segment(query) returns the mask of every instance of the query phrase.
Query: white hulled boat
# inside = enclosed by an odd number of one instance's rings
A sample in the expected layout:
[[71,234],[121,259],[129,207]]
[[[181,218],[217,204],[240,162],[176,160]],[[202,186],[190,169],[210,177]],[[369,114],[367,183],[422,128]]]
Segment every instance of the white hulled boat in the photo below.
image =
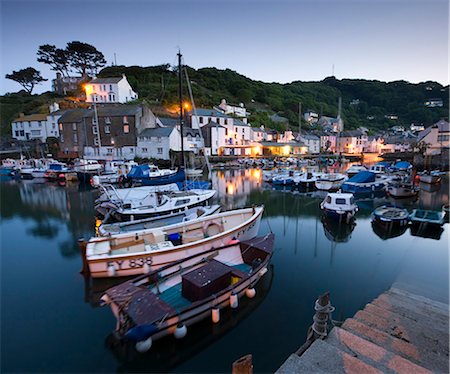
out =
[[338,190],[343,183],[349,178],[343,174],[335,173],[330,173],[328,174],[323,174],[317,178],[315,182],[316,189],[328,191]]

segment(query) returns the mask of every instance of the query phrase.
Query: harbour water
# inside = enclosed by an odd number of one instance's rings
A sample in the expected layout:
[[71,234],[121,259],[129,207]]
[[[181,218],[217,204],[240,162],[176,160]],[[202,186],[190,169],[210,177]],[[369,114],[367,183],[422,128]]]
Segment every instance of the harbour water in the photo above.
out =
[[[1,274],[2,372],[230,372],[232,362],[247,353],[252,353],[255,372],[272,372],[303,343],[314,312],[313,303],[319,294],[329,290],[335,310],[334,320],[342,320],[353,315],[366,304],[396,283],[412,291],[448,304],[448,223],[444,225],[442,231],[432,235],[412,233],[409,228],[395,236],[380,232],[372,227],[370,215],[374,208],[392,200],[384,196],[369,196],[357,201],[359,208],[354,225],[339,227],[321,217],[319,205],[325,194],[318,192],[305,193],[297,191],[276,190],[262,182],[262,171],[258,169],[220,170],[213,173],[213,187],[219,192],[214,202],[221,202],[223,210],[259,204],[266,205],[260,233],[274,232],[276,236],[275,247],[271,268],[258,286],[256,299],[242,299],[237,310],[222,311],[220,324],[214,325],[208,320],[190,328],[185,339],[178,341],[171,337],[156,342],[147,354],[139,354],[118,343],[112,334],[116,322],[109,308],[98,307],[98,300],[111,281],[87,281],[79,272],[81,264],[77,240],[95,235],[94,201],[98,191],[75,184],[63,186],[35,181],[1,181]],[[439,186],[423,186],[417,201],[401,200],[394,202],[411,210],[415,207],[438,210],[449,201],[449,182],[446,176]]]

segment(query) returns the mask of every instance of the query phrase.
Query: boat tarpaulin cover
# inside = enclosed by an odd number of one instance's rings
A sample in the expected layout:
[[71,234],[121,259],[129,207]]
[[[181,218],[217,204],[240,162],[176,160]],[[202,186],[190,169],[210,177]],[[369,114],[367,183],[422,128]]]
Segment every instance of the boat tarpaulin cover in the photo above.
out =
[[360,172],[348,180],[347,182],[360,183],[365,183],[374,182],[376,177],[375,173],[373,173],[369,171],[362,171]]

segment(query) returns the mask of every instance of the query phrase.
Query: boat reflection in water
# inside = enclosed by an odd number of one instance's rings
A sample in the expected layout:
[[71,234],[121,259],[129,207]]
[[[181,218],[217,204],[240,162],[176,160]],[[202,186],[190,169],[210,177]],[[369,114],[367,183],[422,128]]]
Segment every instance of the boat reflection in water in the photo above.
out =
[[321,219],[323,226],[325,235],[330,241],[338,243],[344,243],[349,241],[351,237],[351,234],[356,226],[356,221],[351,219],[349,223],[339,222],[324,215],[323,215]]
[[374,233],[379,237],[384,240],[385,240],[401,236],[402,235],[407,231],[408,226],[406,225],[402,226],[388,225],[383,226],[376,222],[377,221],[372,221],[372,228]]
[[270,290],[274,279],[274,270],[273,265],[269,265],[267,275],[262,277],[255,287],[256,291],[256,296],[252,299],[245,297],[239,299],[239,307],[235,310],[228,307],[220,311],[220,320],[216,325],[209,319],[205,319],[197,323],[190,328],[187,335],[182,339],[178,340],[171,336],[167,336],[158,340],[158,344],[154,344],[147,353],[143,354],[136,351],[134,343],[125,341],[117,337],[115,333],[108,335],[105,340],[105,345],[113,354],[120,364],[116,372],[134,372],[138,371],[167,372],[172,370],[181,364],[206,348],[222,337],[246,318],[263,302]]
[[438,240],[440,239],[444,229],[442,226],[437,225],[433,225],[427,224],[428,225],[420,224],[411,224],[410,227],[410,232],[412,236],[414,236]]
[[441,183],[433,184],[431,184],[420,182],[419,185],[420,190],[428,192],[434,192],[439,191],[441,187]]

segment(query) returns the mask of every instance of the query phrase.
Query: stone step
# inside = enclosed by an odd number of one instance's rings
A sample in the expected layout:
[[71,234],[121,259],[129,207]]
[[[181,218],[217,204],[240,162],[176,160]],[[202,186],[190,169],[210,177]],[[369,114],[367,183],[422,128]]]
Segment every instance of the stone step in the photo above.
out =
[[414,294],[405,290],[400,289],[395,287],[391,287],[387,292],[390,293],[413,300],[418,303],[425,305],[429,309],[436,313],[440,313],[444,315],[447,319],[450,313],[449,305],[444,303],[433,300],[420,295]]
[[327,338],[327,343],[334,346],[338,349],[344,352],[385,373],[418,374],[431,374],[431,371],[379,346],[356,335],[344,329],[335,327],[331,332]]
[[444,332],[448,331],[449,325],[448,318],[446,318],[440,314],[437,314],[423,308],[417,303],[407,303],[391,295],[382,294],[370,303],[372,305],[398,315],[412,319],[418,323],[425,324],[431,329],[438,330]]
[[448,362],[448,339],[444,342],[439,340],[431,340],[420,331],[409,332],[407,335],[410,340],[400,339],[390,334],[389,331],[378,329],[378,326],[383,326],[385,321],[381,318],[361,310],[352,318],[347,319],[342,326],[342,328],[371,342],[411,361],[430,370],[440,372],[448,372],[449,365]]
[[275,372],[288,374],[295,373],[335,373],[358,374],[362,373],[367,374],[381,374],[381,371],[351,355],[333,346],[322,340],[316,340],[300,357],[293,353],[280,368]]
[[370,327],[373,327],[388,334],[393,337],[404,341],[420,348],[422,353],[427,352],[448,360],[449,348],[448,344],[449,338],[448,330],[444,331],[433,329],[433,325],[429,325],[425,322],[419,323],[409,318],[403,317],[371,304],[367,304],[365,309],[357,312],[353,318],[361,322]]

